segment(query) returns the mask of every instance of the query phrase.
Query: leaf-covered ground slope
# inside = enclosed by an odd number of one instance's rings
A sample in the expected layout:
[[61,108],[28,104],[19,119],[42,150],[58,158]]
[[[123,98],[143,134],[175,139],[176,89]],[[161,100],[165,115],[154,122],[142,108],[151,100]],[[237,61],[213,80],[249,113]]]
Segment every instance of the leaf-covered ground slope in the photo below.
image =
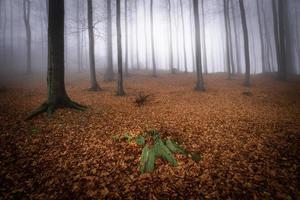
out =
[[[0,91],[0,128],[1,134],[0,159],[0,199],[20,198],[29,199],[122,199],[126,198],[143,199],[201,199],[208,198],[295,199],[299,199],[300,123],[300,80],[285,83],[279,82],[272,77],[257,76],[253,78],[253,87],[248,89],[242,86],[243,76],[229,82],[224,75],[210,75],[205,77],[207,92],[194,92],[195,79],[193,75],[162,75],[158,78],[142,75],[129,77],[125,82],[127,97],[119,97],[115,96],[115,83],[100,83],[104,91],[95,93],[86,90],[89,86],[88,75],[83,75],[67,79],[67,90],[72,99],[89,107],[88,111],[58,110],[50,120],[44,114],[30,121],[24,121],[28,113],[38,107],[46,99],[46,85],[43,79],[38,80],[28,77],[21,81],[13,80]],[[182,155],[175,155],[179,165],[175,168],[162,160],[156,161],[156,168],[152,174],[141,174],[138,167],[142,148],[135,144],[114,139],[127,133],[135,136],[152,129],[158,129],[163,136],[173,138],[189,151],[202,153],[202,160],[197,163]],[[144,106],[138,106],[133,102],[140,91],[151,95]]]

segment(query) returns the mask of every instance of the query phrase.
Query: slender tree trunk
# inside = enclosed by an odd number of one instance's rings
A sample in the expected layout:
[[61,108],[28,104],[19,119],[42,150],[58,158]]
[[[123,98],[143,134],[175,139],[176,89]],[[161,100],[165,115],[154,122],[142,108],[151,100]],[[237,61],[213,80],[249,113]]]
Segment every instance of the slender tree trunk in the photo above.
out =
[[201,46],[200,31],[199,12],[199,0],[193,0],[194,18],[195,28],[195,32],[196,50],[196,61],[197,77],[196,90],[200,91],[204,91],[205,90],[203,77],[202,72],[202,65],[201,50]]
[[129,75],[128,66],[128,48],[129,50],[128,45],[128,0],[125,0],[125,76],[128,76]]
[[76,3],[76,18],[77,32],[78,30],[77,37],[77,60],[78,72],[81,72],[82,68],[81,63],[81,53],[82,55],[81,48],[81,44],[80,40],[81,36],[80,23],[80,0],[77,0]]
[[194,0],[189,0],[190,6],[190,18],[191,34],[191,54],[192,52],[191,58],[192,56],[193,73],[196,72],[196,68],[195,59],[196,61],[195,54],[195,44],[193,39],[194,37],[193,30],[194,32],[193,19],[193,8],[192,1]]
[[[268,23],[266,13],[263,6],[262,7],[263,19],[265,31],[265,36],[266,40],[265,38],[266,52],[268,53],[266,53],[268,60],[267,65],[267,69],[269,69],[265,71],[272,72],[273,72],[273,68],[275,64],[274,65],[273,53],[271,39],[270,32],[268,28]],[[271,68],[270,58],[272,62],[272,66]]]
[[248,31],[246,17],[244,5],[244,1],[243,0],[239,0],[240,9],[242,25],[243,29],[244,41],[245,59],[246,68],[245,81],[245,86],[250,86],[250,63],[249,46]]
[[117,34],[117,40],[118,58],[118,80],[117,95],[121,96],[125,95],[125,93],[123,87],[123,81],[122,58],[122,46],[121,29],[121,0],[116,0],[116,11],[117,9],[116,16]]
[[203,63],[204,73],[207,74],[208,74],[207,62],[207,58],[206,49],[207,49],[206,44],[206,33],[205,28],[206,30],[205,21],[205,15],[204,4],[204,0],[202,0],[201,4],[202,20],[202,30],[203,46]]
[[24,20],[26,32],[26,44],[27,48],[26,65],[26,73],[29,74],[32,72],[31,65],[31,34],[30,19],[30,15],[31,11],[30,6],[30,1],[28,0],[23,0],[24,16]]
[[136,49],[137,67],[138,71],[140,68],[140,64],[139,51],[139,40],[138,25],[138,0],[135,0],[135,4],[136,16],[135,18],[136,22],[135,30],[136,34]]
[[231,37],[229,33],[229,25],[228,20],[229,22],[228,11],[228,0],[224,0],[224,19],[226,39],[225,41],[226,43],[226,49],[225,47],[226,55],[226,64],[228,76],[229,81],[231,79],[232,79],[231,67],[230,56],[230,43],[229,38]]
[[273,19],[274,31],[274,35],[276,51],[276,55],[278,68],[278,73],[280,70],[280,66],[281,60],[280,51],[279,34],[279,26],[278,19],[277,4],[277,0],[272,0]]
[[107,14],[107,66],[105,76],[105,81],[113,81],[114,76],[113,67],[113,57],[112,36],[112,21],[111,4],[111,0],[107,0],[106,2]]
[[147,29],[147,21],[146,6],[146,0],[144,0],[143,4],[144,8],[144,30],[145,46],[145,59],[146,69],[147,71],[149,67],[148,66],[148,44]]
[[80,105],[72,101],[68,96],[66,92],[64,78],[64,0],[51,0],[49,3],[49,11],[48,34],[48,67],[47,80],[48,94],[47,101],[38,108],[38,109],[31,113],[27,119],[31,119],[35,116],[44,112],[47,112],[50,117],[56,109],[60,107],[67,107],[82,110],[84,110],[86,107]]
[[233,57],[233,51],[232,36],[231,20],[230,18],[229,11],[230,4],[232,1],[233,0],[229,0],[227,13],[228,17],[228,21],[229,37],[229,46],[230,46],[229,50],[230,56],[231,70],[231,74],[234,76],[236,72],[235,67],[235,65]]
[[258,17],[258,21],[260,37],[261,50],[261,54],[262,72],[265,73],[266,73],[266,71],[265,64],[266,66],[265,59],[265,50],[263,30],[262,19],[261,12],[259,4],[259,0],[256,0],[257,11]]
[[14,41],[13,43],[14,32],[13,27],[14,29],[13,22],[13,13],[14,15],[13,10],[14,10],[13,7],[13,0],[10,0],[10,63],[13,67],[14,63],[13,64],[14,60]]
[[232,10],[233,20],[233,25],[235,41],[235,46],[236,58],[236,62],[237,74],[241,74],[242,73],[241,66],[240,48],[240,43],[239,39],[240,41],[239,33],[237,29],[238,24],[237,23],[237,13],[234,11],[237,9],[232,9],[233,11]]
[[181,17],[183,31],[183,35],[181,36],[183,36],[182,40],[183,38],[183,42],[184,58],[184,63],[185,73],[189,72],[188,71],[187,66],[187,55],[186,50],[185,35],[185,25],[184,20],[183,7],[182,0],[180,0]]
[[90,76],[91,86],[90,90],[93,91],[97,91],[101,90],[98,84],[96,77],[95,62],[94,43],[93,17],[93,7],[92,0],[87,0],[87,4],[88,10],[87,14],[88,20],[88,25],[89,43],[89,52],[90,70]]
[[172,7],[171,0],[168,0],[168,16],[169,24],[168,22],[169,26],[169,65],[170,65],[169,67],[172,74],[176,73],[175,72],[174,68],[174,64],[173,47],[173,40],[172,23]]
[[150,6],[151,22],[151,37],[152,51],[152,55],[153,71],[153,76],[155,77],[157,76],[156,67],[155,51],[154,33],[153,26],[154,26],[153,23],[153,0],[151,0],[150,2]]

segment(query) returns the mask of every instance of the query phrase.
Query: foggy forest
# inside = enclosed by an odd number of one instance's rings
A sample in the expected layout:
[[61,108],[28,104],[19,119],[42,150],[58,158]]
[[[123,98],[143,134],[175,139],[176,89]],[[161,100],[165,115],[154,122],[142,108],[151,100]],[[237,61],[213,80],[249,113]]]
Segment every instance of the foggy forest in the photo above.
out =
[[0,199],[235,199],[300,199],[300,0],[0,0]]

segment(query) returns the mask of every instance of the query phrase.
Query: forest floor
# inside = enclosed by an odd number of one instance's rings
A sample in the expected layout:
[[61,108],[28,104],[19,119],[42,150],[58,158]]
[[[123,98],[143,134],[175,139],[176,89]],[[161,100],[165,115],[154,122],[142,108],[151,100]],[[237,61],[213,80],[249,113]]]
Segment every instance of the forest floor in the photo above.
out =
[[[46,98],[46,80],[28,77],[21,81],[13,80],[0,91],[0,199],[128,199],[202,199],[206,198],[217,199],[300,199],[300,77],[290,82],[275,81],[273,76],[263,76],[259,75],[252,77],[253,85],[250,89],[242,85],[243,76],[229,81],[223,73],[205,76],[207,92],[194,92],[195,75],[161,75],[157,78],[144,75],[133,75],[125,81],[127,96],[119,97],[115,95],[115,82],[107,83],[101,82],[102,92],[91,92],[86,90],[89,86],[88,75],[82,74],[67,79],[66,86],[70,97],[75,101],[89,107],[85,112],[67,109],[58,109],[50,119],[45,114],[37,117],[30,121],[24,121],[28,113],[38,107]],[[125,133],[138,135],[150,129],[155,129],[173,138],[189,151],[200,152],[203,158],[198,162],[177,154],[178,166],[174,167],[159,159],[153,173],[141,174],[138,167],[142,148],[134,143],[115,140],[116,136],[122,137]],[[152,95],[144,106],[139,107],[133,102],[139,90]]]

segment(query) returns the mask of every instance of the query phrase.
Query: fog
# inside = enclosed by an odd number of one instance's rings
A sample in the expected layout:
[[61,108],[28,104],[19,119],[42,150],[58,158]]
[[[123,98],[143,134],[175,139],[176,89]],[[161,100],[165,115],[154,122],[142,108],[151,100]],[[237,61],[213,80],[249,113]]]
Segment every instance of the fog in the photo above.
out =
[[[173,43],[174,65],[178,71],[184,71],[185,66],[184,49],[186,50],[186,59],[188,71],[192,72],[195,67],[194,60],[194,35],[192,1],[182,1],[183,17],[183,25],[181,11],[180,0],[171,0],[171,25],[173,36],[171,41],[169,35],[168,1],[158,0],[154,2],[154,38],[155,54],[158,70],[169,71],[170,53],[169,42]],[[273,25],[272,0],[266,0],[258,1],[244,0],[245,6],[249,37],[251,69],[252,74],[261,73],[263,65],[267,65],[268,72],[277,72],[276,53]],[[1,0],[1,38],[0,42],[1,74],[13,71],[19,73],[26,73],[26,34],[24,20],[24,8],[22,0]],[[85,0],[65,0],[65,62],[67,71],[87,71],[89,64],[87,20],[87,6]],[[199,7],[200,17],[204,16],[204,20],[200,19],[202,54],[206,53],[208,73],[226,72],[225,62],[226,58],[226,38],[224,22],[224,6],[222,0],[204,1],[204,14]],[[129,69],[144,69],[152,66],[151,59],[150,1],[128,1],[128,37]],[[32,73],[47,70],[47,11],[46,0],[30,0],[30,16]],[[101,71],[107,67],[107,40],[111,37],[107,37],[107,17],[106,0],[94,1],[94,22],[96,69]],[[300,1],[295,0],[288,0],[288,22],[287,26],[291,46],[288,57],[289,63],[289,73],[299,73],[299,24]],[[238,1],[232,0],[229,6],[229,14],[231,29],[232,63],[237,68],[237,51],[243,52],[243,38]],[[112,0],[112,31],[114,68],[116,71],[117,61],[116,13],[115,3]],[[125,46],[125,20],[124,1],[122,1],[121,10],[123,47]],[[257,7],[260,9],[260,16],[262,23],[262,36],[265,42],[261,42],[258,14]],[[243,55],[240,57],[239,66],[243,73],[245,67]],[[265,52],[266,62],[262,64],[262,48]],[[125,47],[122,54],[125,56]],[[205,46],[203,46],[205,33]]]

